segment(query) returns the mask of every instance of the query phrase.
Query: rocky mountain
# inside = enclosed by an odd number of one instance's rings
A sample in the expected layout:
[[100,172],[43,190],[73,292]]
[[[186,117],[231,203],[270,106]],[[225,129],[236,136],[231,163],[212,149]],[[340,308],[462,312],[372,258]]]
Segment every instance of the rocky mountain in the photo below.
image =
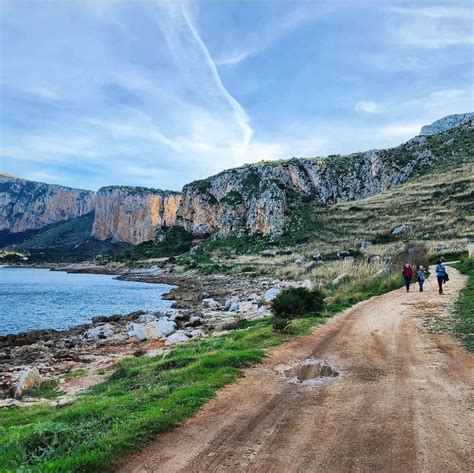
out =
[[224,171],[215,176],[186,185],[182,192],[182,199],[176,217],[176,224],[191,233],[203,235],[213,233],[220,237],[262,234],[278,237],[284,232],[291,213],[291,208],[301,202],[319,202],[323,205],[357,200],[377,194],[400,185],[412,177],[418,176],[440,161],[448,159],[452,154],[473,153],[473,121],[434,135],[416,137],[397,147],[385,150],[376,150],[344,156],[330,156],[326,158],[295,158],[286,161],[262,162]]
[[21,179],[4,174],[0,174],[0,231],[7,231],[11,233],[18,233],[30,230],[35,230],[50,224],[75,218],[86,214],[92,211],[95,205],[95,192],[56,185],[52,185]]
[[466,123],[470,121],[474,120],[474,113],[470,113],[450,115],[437,120],[431,124],[422,127],[420,133],[421,136],[433,135],[441,133],[450,129]]
[[112,239],[112,241],[118,241],[136,244],[154,239],[156,228],[164,226],[174,226],[176,213],[180,200],[180,193],[137,187],[112,186],[99,189],[96,196],[95,217],[92,228],[92,235],[100,240]]

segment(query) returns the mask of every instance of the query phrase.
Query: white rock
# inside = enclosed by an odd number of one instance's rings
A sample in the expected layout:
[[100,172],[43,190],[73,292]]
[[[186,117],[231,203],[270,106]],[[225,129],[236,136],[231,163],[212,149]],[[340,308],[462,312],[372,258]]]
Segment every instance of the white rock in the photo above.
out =
[[374,274],[374,278],[375,277],[381,276],[388,275],[390,272],[389,268],[385,267],[383,267]]
[[273,287],[265,291],[264,296],[265,303],[266,302],[270,302],[276,298],[277,296],[281,291],[281,289],[277,287]]
[[295,261],[296,264],[298,265],[302,265],[306,262],[306,258],[303,256],[298,258]]
[[150,322],[146,324],[133,323],[127,324],[127,334],[130,336],[135,336],[140,340],[144,340],[160,338],[164,338],[172,334],[176,331],[176,323],[165,318],[161,318],[156,321]]
[[392,235],[398,235],[410,233],[412,231],[412,227],[411,226],[406,224],[402,224],[394,228],[391,232]]
[[238,303],[239,301],[239,297],[237,296],[233,296],[225,302],[225,310],[229,310],[233,303]]
[[115,333],[113,326],[109,324],[104,324],[87,330],[84,334],[84,338],[91,340],[99,340],[108,338],[114,335]]
[[222,305],[217,301],[211,298],[205,298],[207,299],[203,299],[202,303],[204,307],[206,307],[212,310],[218,310],[222,308]]
[[137,321],[137,322],[142,323],[146,323],[150,322],[155,321],[157,320],[157,316],[151,313],[141,314],[140,316]]
[[258,309],[258,304],[252,301],[243,301],[241,302],[240,303],[240,312],[243,313],[247,313],[255,311]]
[[196,338],[202,338],[206,336],[204,332],[202,330],[196,329],[192,331],[191,332],[191,337]]
[[310,279],[305,279],[300,285],[299,287],[304,288],[310,290],[312,289],[313,285],[313,284]]
[[40,386],[42,382],[42,378],[37,368],[28,368],[22,372],[16,385],[14,391],[14,399],[20,399],[23,394],[24,393],[36,387]]
[[252,301],[257,301],[261,298],[260,297],[257,293],[254,293],[250,294],[247,298],[247,300]]
[[232,303],[228,310],[230,312],[237,313],[241,311],[240,304],[239,302],[232,302]]
[[348,273],[342,273],[342,274],[336,277],[332,282],[333,285],[337,285],[349,279],[350,277]]
[[189,341],[189,339],[185,333],[180,331],[173,334],[168,337],[167,338],[165,342],[165,346],[169,346],[181,343],[184,343]]

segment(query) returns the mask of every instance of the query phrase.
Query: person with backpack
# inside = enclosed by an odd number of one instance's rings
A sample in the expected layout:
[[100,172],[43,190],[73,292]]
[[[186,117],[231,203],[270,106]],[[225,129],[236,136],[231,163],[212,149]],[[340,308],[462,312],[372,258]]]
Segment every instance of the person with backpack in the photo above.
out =
[[448,281],[449,281],[449,278],[445,267],[439,259],[435,268],[435,271],[438,283],[439,289],[439,295],[443,294],[443,284]]
[[417,270],[417,277],[419,285],[419,291],[422,292],[423,292],[423,286],[427,276],[427,274],[426,270],[423,265],[419,265],[418,269]]
[[403,268],[402,273],[404,279],[406,290],[406,292],[409,292],[411,282],[414,272],[413,274],[413,270],[411,267],[408,263],[406,263]]

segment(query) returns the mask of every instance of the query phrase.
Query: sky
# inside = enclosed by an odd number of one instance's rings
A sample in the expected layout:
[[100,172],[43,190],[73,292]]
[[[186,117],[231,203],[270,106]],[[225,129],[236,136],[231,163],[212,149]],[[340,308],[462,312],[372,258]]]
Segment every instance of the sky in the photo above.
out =
[[115,184],[179,190],[184,184],[242,164],[263,160],[343,154],[397,145],[418,134],[420,127],[448,114],[474,111],[473,86],[474,9],[471,2],[361,1],[234,1],[0,0],[0,171],[39,181],[89,189]]

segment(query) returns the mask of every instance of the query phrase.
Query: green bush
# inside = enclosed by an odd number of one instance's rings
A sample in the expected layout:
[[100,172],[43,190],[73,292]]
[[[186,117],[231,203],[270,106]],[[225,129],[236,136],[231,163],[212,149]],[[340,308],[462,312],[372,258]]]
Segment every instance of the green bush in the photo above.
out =
[[288,319],[284,318],[276,317],[276,316],[272,318],[272,326],[274,331],[285,333],[289,331],[291,323]]
[[325,295],[321,290],[317,289],[310,290],[303,288],[291,288],[283,291],[273,300],[271,308],[274,315],[278,318],[289,319],[310,314],[320,313],[324,308],[324,301]]

